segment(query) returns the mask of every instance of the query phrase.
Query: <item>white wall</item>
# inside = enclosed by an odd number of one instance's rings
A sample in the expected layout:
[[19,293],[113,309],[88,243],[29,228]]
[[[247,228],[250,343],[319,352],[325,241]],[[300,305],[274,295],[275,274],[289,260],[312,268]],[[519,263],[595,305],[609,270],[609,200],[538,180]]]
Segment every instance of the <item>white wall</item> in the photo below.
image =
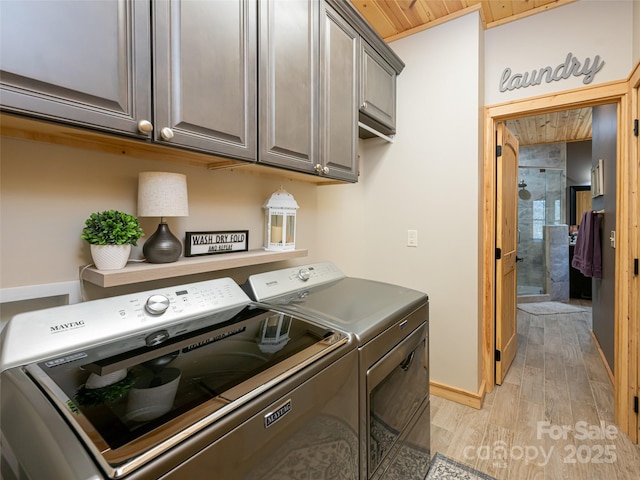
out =
[[485,104],[489,105],[566,90],[584,87],[583,76],[572,76],[566,79],[505,92],[499,92],[500,79],[505,68],[509,67],[513,73],[531,72],[548,66],[555,67],[564,62],[567,54],[571,53],[582,63],[588,56],[592,63],[598,54],[605,64],[589,85],[625,79],[630,73],[640,52],[638,45],[634,46],[633,39],[638,37],[633,35],[634,4],[632,0],[582,0],[485,31]]
[[[374,139],[361,142],[361,180],[354,186],[319,187],[318,247],[325,257],[333,260],[348,274],[400,284],[426,292],[430,299],[430,317],[431,379],[475,393],[479,388],[478,357],[479,314],[478,245],[479,152],[481,141],[478,118],[481,105],[481,30],[479,14],[475,13],[392,43],[392,47],[407,65],[398,79],[397,105],[398,132],[393,145]],[[418,248],[407,247],[407,229],[418,229]]]

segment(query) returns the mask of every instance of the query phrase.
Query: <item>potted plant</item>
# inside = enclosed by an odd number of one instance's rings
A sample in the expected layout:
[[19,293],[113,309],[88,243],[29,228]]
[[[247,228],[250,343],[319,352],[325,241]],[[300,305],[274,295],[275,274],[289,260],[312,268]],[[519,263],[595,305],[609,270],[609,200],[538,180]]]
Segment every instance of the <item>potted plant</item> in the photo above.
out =
[[[88,407],[111,403],[115,402],[126,395],[127,393],[135,383],[135,378],[132,372],[128,372],[125,368],[124,370],[116,372],[116,377],[109,375],[110,378],[101,381],[99,376],[92,374],[84,385],[82,385],[76,393],[75,398],[79,405]],[[99,379],[92,382],[93,377]]]
[[126,264],[130,254],[131,246],[137,246],[137,240],[145,234],[139,224],[137,217],[115,210],[109,210],[91,214],[85,222],[81,237],[90,244],[92,256],[94,263],[99,270],[122,269]]

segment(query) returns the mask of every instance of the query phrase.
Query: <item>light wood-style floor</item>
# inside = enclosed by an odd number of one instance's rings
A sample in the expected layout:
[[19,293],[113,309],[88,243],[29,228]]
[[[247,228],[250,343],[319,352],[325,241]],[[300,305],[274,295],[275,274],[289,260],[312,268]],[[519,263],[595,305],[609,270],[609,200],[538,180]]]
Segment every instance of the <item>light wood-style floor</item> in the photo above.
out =
[[503,384],[487,395],[483,407],[479,410],[433,396],[431,400],[431,449],[469,466],[500,479],[526,480],[526,479],[640,480],[640,449],[615,427],[613,413],[613,389],[603,363],[591,337],[591,317],[590,304],[582,302],[588,312],[551,315],[532,315],[518,310],[518,352]]

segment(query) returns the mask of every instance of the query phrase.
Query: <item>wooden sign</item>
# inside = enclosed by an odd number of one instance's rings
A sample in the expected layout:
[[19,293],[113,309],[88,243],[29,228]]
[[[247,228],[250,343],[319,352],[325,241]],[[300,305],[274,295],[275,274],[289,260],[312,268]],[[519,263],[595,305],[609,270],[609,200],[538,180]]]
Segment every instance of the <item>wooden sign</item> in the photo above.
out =
[[248,230],[242,230],[240,231],[223,231],[201,232],[186,232],[185,245],[185,257],[193,256],[229,253],[248,250]]

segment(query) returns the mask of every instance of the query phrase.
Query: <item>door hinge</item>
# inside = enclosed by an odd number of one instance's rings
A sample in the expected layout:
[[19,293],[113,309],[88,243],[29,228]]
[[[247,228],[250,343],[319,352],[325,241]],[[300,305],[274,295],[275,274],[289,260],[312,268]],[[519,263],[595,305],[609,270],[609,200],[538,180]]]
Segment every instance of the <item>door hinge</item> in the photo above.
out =
[[496,260],[502,259],[501,258],[501,248],[496,248],[495,255]]
[[640,120],[636,119],[634,121],[634,136],[638,137],[639,135],[639,121]]
[[501,352],[499,350],[495,350],[495,361],[501,361]]
[[633,269],[635,277],[636,276],[638,276],[639,272],[639,260],[640,259],[636,258],[634,260],[634,265]]
[[638,414],[639,412],[639,400],[638,396],[635,396],[634,399],[634,404],[633,408],[635,413]]
[[501,145],[497,145],[496,148],[496,157],[498,157],[502,156],[502,147]]

